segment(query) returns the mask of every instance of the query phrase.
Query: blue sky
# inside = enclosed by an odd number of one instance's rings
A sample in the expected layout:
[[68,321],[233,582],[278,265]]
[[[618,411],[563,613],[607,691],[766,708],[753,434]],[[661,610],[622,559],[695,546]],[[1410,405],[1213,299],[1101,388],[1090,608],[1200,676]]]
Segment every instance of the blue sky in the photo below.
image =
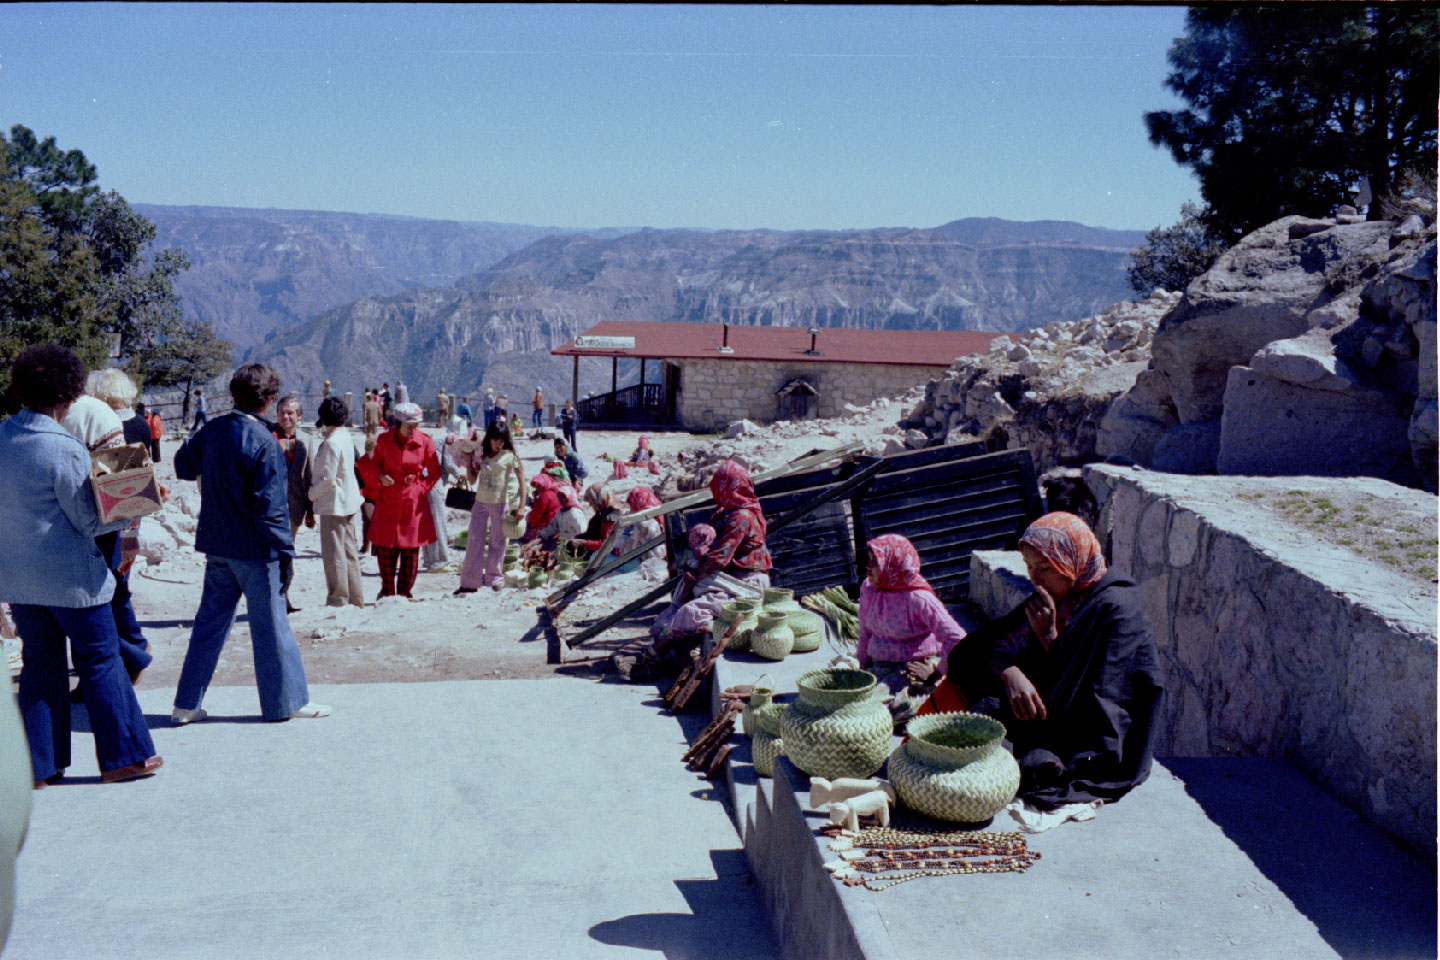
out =
[[138,202],[336,210],[580,227],[834,228],[935,225],[964,216],[1074,220],[1098,226],[1145,229],[1178,219],[1180,203],[1197,195],[1194,179],[1146,140],[1141,114],[1176,103],[1162,87],[1168,43],[1183,30],[1184,7],[796,7],[22,4],[0,6],[0,125],[19,123],[83,151],[100,169],[101,183]]

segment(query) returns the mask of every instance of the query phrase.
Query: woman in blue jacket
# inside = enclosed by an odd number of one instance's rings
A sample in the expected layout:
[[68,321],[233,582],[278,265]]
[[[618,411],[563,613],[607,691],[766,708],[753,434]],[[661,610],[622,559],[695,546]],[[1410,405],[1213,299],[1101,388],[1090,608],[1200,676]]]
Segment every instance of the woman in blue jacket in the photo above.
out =
[[60,425],[73,401],[84,392],[87,372],[84,363],[70,350],[54,344],[28,347],[13,361],[11,389],[24,408],[0,426],[0,523],[0,600],[9,603],[22,643],[23,666],[19,680],[19,704],[29,745],[35,789],[58,781],[71,762],[69,693],[65,643],[67,636],[89,716],[102,782],[115,782],[146,776],[162,766],[120,656],[119,639],[109,604],[116,586],[110,568],[94,543],[95,536],[124,528],[128,520],[103,525],[99,518],[86,448]]

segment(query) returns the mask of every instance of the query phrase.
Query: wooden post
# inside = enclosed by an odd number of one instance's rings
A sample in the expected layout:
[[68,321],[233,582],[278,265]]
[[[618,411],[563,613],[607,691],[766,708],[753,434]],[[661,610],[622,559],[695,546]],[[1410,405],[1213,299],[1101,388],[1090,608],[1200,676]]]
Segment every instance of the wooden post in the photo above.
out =
[[570,399],[577,407],[580,401],[578,394],[578,363],[580,358],[578,354],[573,357],[572,374],[572,391]]
[[646,382],[646,358],[642,357],[641,362],[640,384],[641,386],[640,393],[643,404],[644,390],[644,386]]
[[615,395],[618,389],[618,356],[612,356],[612,388],[609,400],[607,404],[607,419],[614,420],[614,413]]

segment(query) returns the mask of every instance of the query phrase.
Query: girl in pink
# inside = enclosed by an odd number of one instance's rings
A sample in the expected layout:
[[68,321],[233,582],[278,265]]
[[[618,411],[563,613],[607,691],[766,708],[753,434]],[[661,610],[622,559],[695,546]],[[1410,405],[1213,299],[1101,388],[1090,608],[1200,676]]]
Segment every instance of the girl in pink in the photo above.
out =
[[456,456],[465,465],[467,476],[476,493],[468,530],[466,552],[456,596],[476,592],[480,586],[487,585],[498,591],[503,585],[502,567],[506,538],[502,528],[508,512],[514,518],[522,507],[525,482],[523,468],[507,431],[493,424],[485,431],[480,449],[472,450],[468,444]]
[[858,659],[893,693],[890,709],[898,727],[911,718],[943,675],[948,654],[965,635],[921,573],[919,554],[909,540],[899,534],[886,534],[868,541],[868,576],[861,588],[859,607]]

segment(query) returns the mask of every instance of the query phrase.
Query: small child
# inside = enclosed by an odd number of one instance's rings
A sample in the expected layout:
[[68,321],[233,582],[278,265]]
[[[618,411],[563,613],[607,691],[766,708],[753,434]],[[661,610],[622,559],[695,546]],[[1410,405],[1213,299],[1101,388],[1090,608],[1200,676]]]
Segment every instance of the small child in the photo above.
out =
[[912,718],[944,674],[947,654],[966,635],[920,572],[920,558],[912,542],[899,534],[886,534],[868,541],[868,576],[861,589],[857,657],[864,668],[870,670],[893,695],[889,708],[897,727]]

